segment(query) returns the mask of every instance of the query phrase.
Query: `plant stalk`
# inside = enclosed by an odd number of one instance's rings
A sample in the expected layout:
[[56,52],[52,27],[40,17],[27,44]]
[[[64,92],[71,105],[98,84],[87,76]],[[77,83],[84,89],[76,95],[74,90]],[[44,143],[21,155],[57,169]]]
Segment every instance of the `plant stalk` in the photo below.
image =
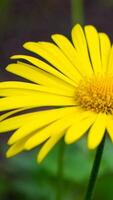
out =
[[86,195],[84,200],[93,200],[93,195],[96,182],[98,173],[99,171],[101,161],[102,157],[103,149],[104,149],[105,137],[104,137],[102,141],[98,147],[97,150],[94,161],[91,173],[89,180],[88,186],[87,189]]
[[58,182],[57,183],[57,187],[56,190],[57,188],[56,200],[62,200],[63,192],[63,176],[64,162],[64,158],[65,144],[63,140],[62,140],[60,144],[59,152],[58,157],[58,167],[57,176],[58,180],[57,178]]
[[83,1],[85,0],[71,0],[71,17],[72,25],[74,25],[78,23],[82,25],[84,25],[84,18],[85,20],[84,11],[84,2]]

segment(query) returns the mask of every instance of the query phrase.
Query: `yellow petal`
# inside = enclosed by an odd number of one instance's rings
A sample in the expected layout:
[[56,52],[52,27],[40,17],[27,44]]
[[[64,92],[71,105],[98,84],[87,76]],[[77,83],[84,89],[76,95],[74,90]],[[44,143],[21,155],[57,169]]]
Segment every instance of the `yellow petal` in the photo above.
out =
[[108,64],[108,68],[107,73],[112,76],[113,74],[113,44],[112,47],[110,51],[109,61]]
[[[0,123],[3,119],[4,120],[10,116],[19,112],[22,111],[26,110],[26,108],[20,108],[22,109],[18,109],[11,111],[10,111],[6,113],[1,115],[0,118]],[[0,132],[2,132],[1,129]],[[28,108],[27,107],[27,109],[28,109]]]
[[83,74],[83,71],[81,69],[82,64],[81,63],[80,58],[79,58],[76,50],[71,43],[65,36],[59,34],[55,34],[51,36],[53,37],[52,38],[55,42],[60,48],[62,51],[68,58],[80,73]]
[[55,145],[63,136],[64,135],[64,131],[63,131],[57,135],[53,136],[49,139],[48,139],[47,143],[46,141],[45,143],[42,147],[38,154],[37,159],[37,160],[39,163],[42,162],[42,161],[47,155],[50,151]]
[[0,89],[0,96],[3,97],[12,96],[25,95],[29,95],[36,94],[37,96],[38,92],[37,91],[22,89]]
[[63,80],[72,85],[75,85],[75,83],[70,79],[60,72],[54,68],[50,65],[42,61],[37,58],[31,57],[32,56],[20,55],[14,55],[16,56],[12,56],[11,59],[24,59],[36,66],[41,69],[46,70],[44,71],[48,72],[53,75]]
[[71,88],[72,90],[73,86],[70,85],[64,81],[54,76],[53,76],[46,72],[31,65],[30,65],[23,63],[18,63],[16,64],[11,64],[7,66],[6,70],[13,73],[25,78],[33,82],[40,84],[59,88],[66,89]]
[[64,55],[58,47],[51,43],[45,42],[38,42],[40,43],[32,42],[28,42],[24,44],[24,47],[27,49],[32,51],[36,53],[45,59],[49,62],[55,67],[68,77],[74,81],[80,80],[81,77],[77,70],[75,68]]
[[53,136],[59,134],[60,131],[60,133],[71,125],[74,119],[75,115],[75,113],[73,114],[74,113],[67,115],[69,116],[64,117],[49,125],[43,129],[39,131],[26,142],[25,149],[29,150],[40,144],[46,140],[51,136]]
[[101,142],[105,132],[106,124],[106,114],[101,113],[99,114],[98,115],[98,116],[95,122],[91,128],[88,135],[88,147],[91,149],[93,149],[97,147],[100,143]]
[[92,72],[92,68],[89,57],[88,52],[86,40],[82,27],[80,25],[76,25],[72,30],[72,39],[76,50],[78,54],[77,53],[78,59],[80,60],[79,62],[81,63],[81,67],[79,63],[79,66],[78,66],[80,70],[82,73],[82,74],[90,76],[88,75],[92,75],[93,71]]
[[[8,127],[8,129],[13,127],[14,129],[14,126],[21,126],[19,125],[23,126],[15,132],[10,138],[8,142],[8,144],[11,144],[16,142],[26,136],[29,135],[34,132],[34,135],[37,130],[38,132],[38,129],[46,125],[51,123],[56,120],[60,119],[60,118],[73,112],[76,112],[77,108],[61,108],[57,109],[44,111],[39,111],[35,113],[27,114],[22,115],[24,116],[13,117],[13,118],[6,121],[7,122],[2,122],[2,124],[0,124],[0,131],[1,129],[2,131],[1,126],[4,128],[6,124]],[[9,127],[8,125],[9,123]]]
[[96,117],[96,115],[92,113],[86,118],[83,118],[83,115],[82,118],[80,116],[77,120],[76,118],[73,124],[67,131],[65,138],[65,142],[68,144],[72,143],[79,139],[85,132],[86,134],[86,132],[93,123]]
[[[22,115],[12,117],[5,120],[1,122],[0,123],[0,133],[1,133],[14,130],[21,127],[23,125],[30,122],[32,120],[36,118],[38,114],[39,115],[41,114],[39,114],[40,112],[39,111],[37,112],[26,114],[20,114]],[[2,117],[2,120],[5,119],[5,118],[10,116],[11,113],[11,115],[17,112],[15,111],[16,112],[10,111],[12,112],[9,112],[0,117],[0,120]],[[18,113],[19,108],[17,111]]]
[[28,138],[23,138],[23,139],[11,146],[6,153],[6,157],[8,158],[13,156],[23,151],[24,150],[24,146],[27,139]]
[[74,96],[75,92],[75,88],[71,90],[72,89],[67,90],[69,89],[66,90],[54,87],[49,87],[35,84],[22,82],[12,81],[8,81],[6,82],[1,82],[0,85],[0,96],[9,96],[22,95],[26,95],[30,94],[30,95],[34,94],[38,94],[38,91],[40,94],[40,92],[56,94],[66,96],[72,96],[70,97]]
[[38,95],[33,95],[19,96],[7,97],[0,99],[0,111],[3,111],[13,109],[24,107],[32,107],[30,108],[34,107],[49,106],[69,106],[74,105],[74,106],[76,105],[74,99],[70,97],[59,96],[50,94],[44,94],[40,93],[40,95],[38,92]]
[[100,51],[99,35],[96,29],[92,26],[85,26],[85,32],[88,45],[89,49],[90,56],[93,67],[95,74],[99,74],[101,72],[102,68],[101,58]]
[[107,71],[109,58],[110,55],[111,45],[109,37],[104,33],[99,33],[100,44],[101,58],[102,66],[102,70],[104,73],[104,75]]

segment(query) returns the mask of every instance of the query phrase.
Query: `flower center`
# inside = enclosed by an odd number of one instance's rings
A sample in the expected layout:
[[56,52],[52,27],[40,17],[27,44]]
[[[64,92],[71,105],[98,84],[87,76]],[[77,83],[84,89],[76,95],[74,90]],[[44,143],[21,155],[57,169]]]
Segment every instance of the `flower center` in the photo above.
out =
[[75,98],[76,102],[83,108],[87,110],[90,110],[98,113],[101,112],[109,114],[113,114],[113,77],[94,77],[89,79],[83,80],[80,82],[79,83],[76,89]]

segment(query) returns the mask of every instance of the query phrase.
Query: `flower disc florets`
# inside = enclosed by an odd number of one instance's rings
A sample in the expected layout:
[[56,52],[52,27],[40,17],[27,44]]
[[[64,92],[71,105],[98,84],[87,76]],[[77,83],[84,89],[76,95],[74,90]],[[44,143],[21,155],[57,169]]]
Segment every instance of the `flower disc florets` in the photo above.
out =
[[97,76],[99,77],[95,77],[80,81],[80,82],[76,90],[75,100],[78,102],[81,107],[87,110],[90,110],[98,113],[101,112],[109,114],[113,114],[113,77],[102,77]]

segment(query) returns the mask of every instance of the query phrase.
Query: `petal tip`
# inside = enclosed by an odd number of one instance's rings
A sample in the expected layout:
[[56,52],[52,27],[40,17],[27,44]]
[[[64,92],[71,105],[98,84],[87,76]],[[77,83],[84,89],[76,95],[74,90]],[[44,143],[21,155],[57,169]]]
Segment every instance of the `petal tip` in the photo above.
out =
[[5,71],[9,71],[9,70],[12,64],[8,64],[10,65],[7,65],[5,69],[7,70]]
[[8,145],[12,145],[14,142],[12,138],[9,138],[8,142],[7,143]]
[[33,44],[36,42],[28,41],[30,42],[25,42],[23,45],[24,48],[27,49]]
[[29,143],[27,141],[24,146],[24,149],[28,151],[32,149]]
[[90,141],[87,142],[88,149],[93,150],[98,146],[98,145]]
[[38,155],[37,158],[37,163],[39,163],[40,164],[43,160],[44,159],[39,156],[41,155]]
[[24,48],[28,48],[31,42],[25,42],[23,45]]
[[8,158],[12,157],[12,155],[9,150],[6,152],[6,158]]
[[71,144],[72,143],[71,138],[66,135],[64,139],[65,143],[67,144]]
[[77,24],[73,26],[72,31],[76,29],[81,29],[82,27],[78,22]]

